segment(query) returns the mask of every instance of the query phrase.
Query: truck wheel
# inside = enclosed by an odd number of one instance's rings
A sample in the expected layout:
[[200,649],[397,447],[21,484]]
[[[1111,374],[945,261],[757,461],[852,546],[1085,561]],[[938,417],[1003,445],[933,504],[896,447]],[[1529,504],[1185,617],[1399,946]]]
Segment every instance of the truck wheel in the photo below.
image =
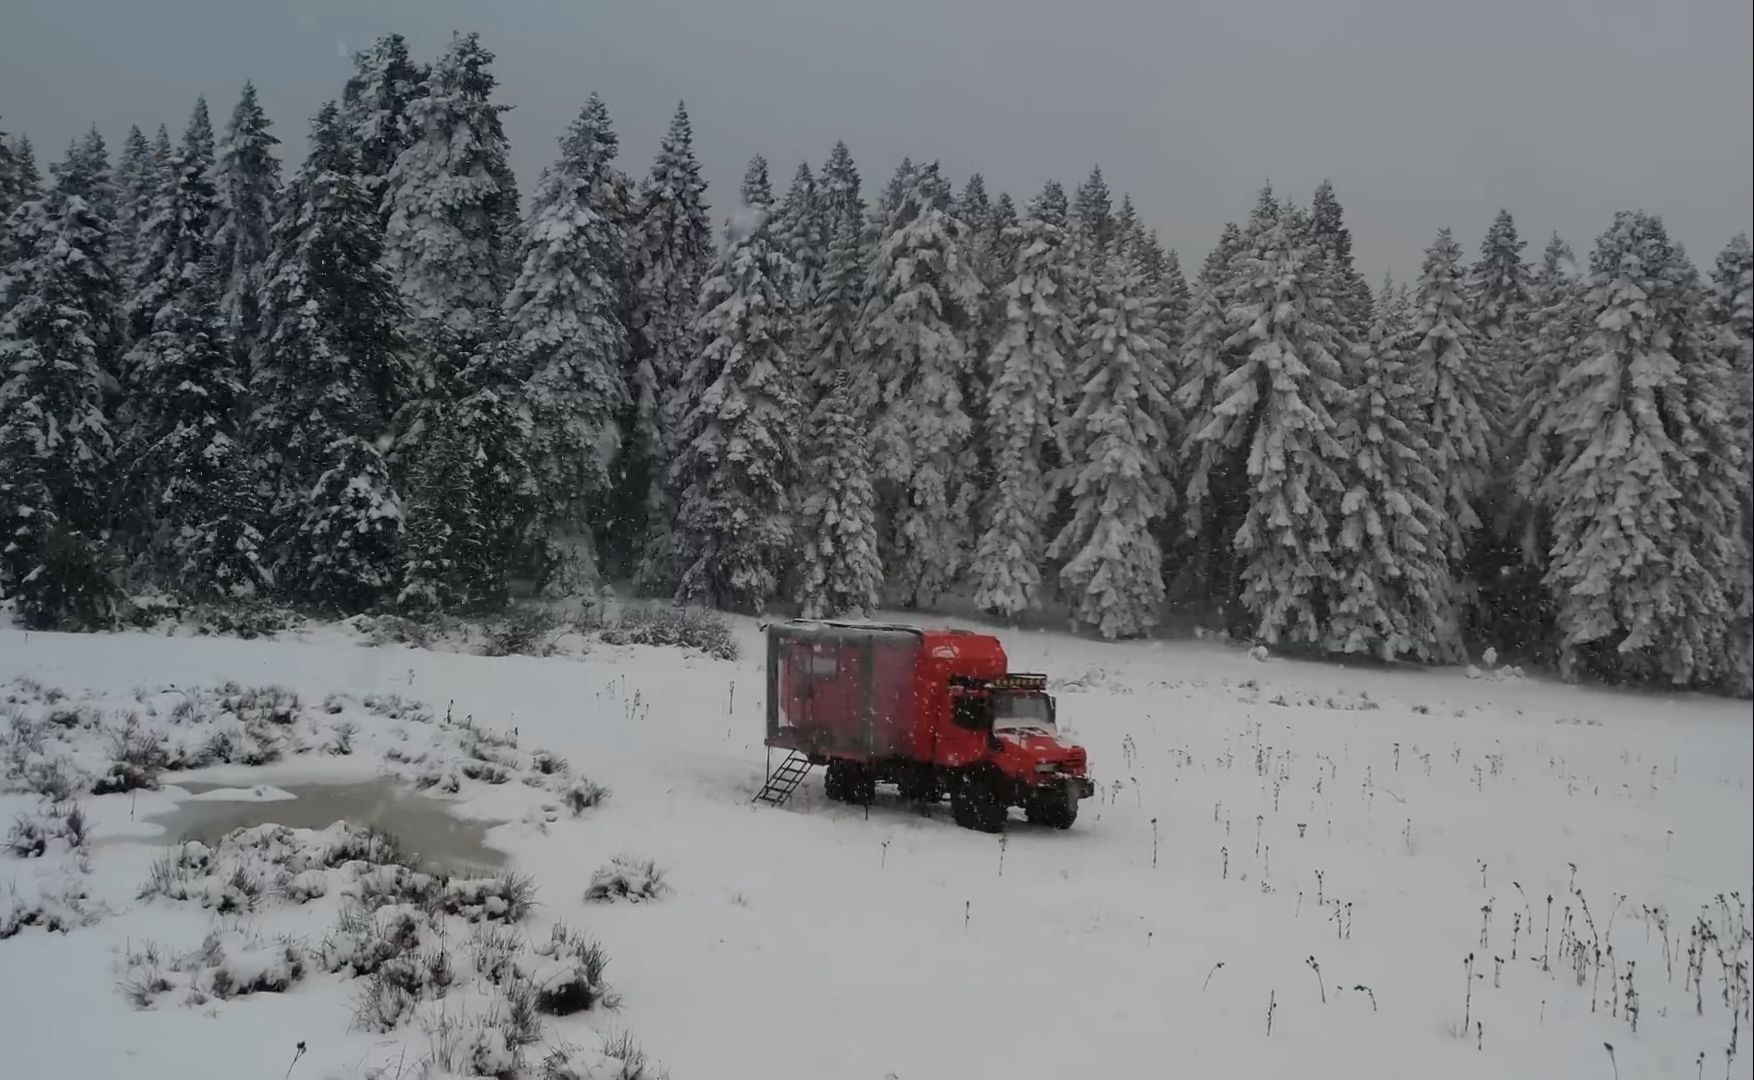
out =
[[825,777],[825,794],[830,800],[858,805],[867,805],[874,801],[876,784],[874,770],[856,762],[836,760],[828,765]]
[[964,777],[951,794],[952,819],[962,827],[990,833],[1002,832],[1007,814],[1007,805],[1000,795],[996,785],[982,777]]
[[849,764],[841,761],[831,761],[826,767],[824,792],[829,801],[849,802]]
[[846,801],[855,805],[870,805],[875,801],[876,787],[876,773],[873,767],[849,763],[846,784]]
[[1078,810],[1078,802],[1065,791],[1053,790],[1032,795],[1025,807],[1027,820],[1034,824],[1061,829],[1069,829],[1076,821]]

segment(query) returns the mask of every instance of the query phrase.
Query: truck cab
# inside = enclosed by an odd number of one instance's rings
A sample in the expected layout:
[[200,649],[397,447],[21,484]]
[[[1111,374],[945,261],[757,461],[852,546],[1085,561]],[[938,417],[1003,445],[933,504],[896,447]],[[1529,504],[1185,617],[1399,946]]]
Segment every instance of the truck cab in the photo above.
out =
[[878,783],[893,783],[910,799],[930,804],[949,796],[957,823],[990,832],[1002,829],[1010,806],[1021,806],[1031,821],[1067,829],[1076,821],[1078,802],[1094,794],[1085,749],[1061,737],[1046,674],[1010,673],[1002,645],[994,635],[893,625],[795,621],[768,627],[768,746],[789,749],[827,767],[826,792],[837,801],[869,803]]

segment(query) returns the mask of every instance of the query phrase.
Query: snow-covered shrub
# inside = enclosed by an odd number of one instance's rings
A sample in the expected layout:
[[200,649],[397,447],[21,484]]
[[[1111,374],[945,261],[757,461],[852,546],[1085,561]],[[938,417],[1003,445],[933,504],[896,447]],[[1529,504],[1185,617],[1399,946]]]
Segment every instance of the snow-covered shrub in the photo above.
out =
[[541,608],[523,607],[512,610],[500,619],[485,626],[485,639],[482,649],[483,655],[494,657],[517,655],[544,656],[549,654],[552,640],[560,624],[553,614]]
[[617,1009],[620,1000],[608,990],[602,974],[609,961],[600,944],[558,922],[552,929],[550,940],[534,946],[535,958],[520,964],[520,972],[537,990],[537,1006],[543,1013],[564,1016],[601,1006],[608,1009]]
[[122,729],[112,735],[110,768],[92,787],[93,794],[121,793],[144,788],[151,789],[158,787],[158,775],[167,765],[168,759],[162,737],[152,730],[143,727],[137,715],[130,715]]
[[611,902],[623,899],[633,902],[660,898],[670,890],[664,879],[664,871],[658,868],[654,860],[623,855],[614,857],[610,863],[596,871],[583,899],[592,902]]
[[290,938],[269,942],[234,930],[212,932],[188,962],[194,971],[192,989],[222,1000],[257,993],[282,993],[306,974],[306,955],[302,945]]
[[535,750],[531,756],[531,768],[541,775],[548,776],[567,776],[570,772],[570,763],[563,757],[547,750]]
[[598,806],[610,796],[612,789],[581,777],[566,786],[561,792],[562,800],[576,818],[586,810]]
[[508,871],[492,877],[453,879],[444,884],[439,904],[447,914],[456,915],[473,922],[487,921],[509,923],[521,922],[534,906],[535,888],[533,878]]
[[232,682],[220,687],[220,707],[236,716],[247,724],[254,722],[264,722],[284,727],[293,724],[300,715],[303,706],[297,693],[285,687],[273,685],[244,688]]
[[563,1044],[552,1051],[543,1061],[539,1080],[663,1080],[667,1074],[649,1059],[628,1033],[606,1038],[598,1048],[589,1049]]
[[696,649],[712,657],[728,660],[737,660],[739,650],[728,623],[719,613],[705,608],[654,604],[624,608],[616,625],[601,632],[602,639],[611,644],[625,645],[678,646]]
[[422,946],[423,938],[434,932],[432,918],[422,909],[409,905],[390,905],[371,910],[357,904],[344,907],[335,925],[325,938],[316,954],[326,972],[345,972],[354,977],[371,975],[396,958],[416,953]]
[[56,804],[44,812],[25,813],[18,816],[7,836],[6,846],[14,855],[23,858],[40,858],[52,853],[65,853],[84,846],[87,838],[88,826],[83,810],[76,804]]
[[27,927],[37,927],[49,932],[68,933],[73,929],[89,925],[97,920],[97,913],[83,887],[75,882],[67,882],[57,891],[44,891],[40,888],[21,893],[16,883],[9,883],[4,894],[0,896],[0,940],[11,938]]

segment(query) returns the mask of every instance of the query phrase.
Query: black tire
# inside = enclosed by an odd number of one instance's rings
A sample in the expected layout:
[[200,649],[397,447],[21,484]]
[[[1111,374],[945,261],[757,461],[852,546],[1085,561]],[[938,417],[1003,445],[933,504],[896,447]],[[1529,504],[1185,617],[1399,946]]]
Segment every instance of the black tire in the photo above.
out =
[[872,804],[875,800],[877,780],[875,770],[869,766],[854,764],[849,764],[847,784],[847,802],[856,805],[864,806]]
[[841,761],[832,761],[826,766],[824,792],[829,801],[849,802],[849,763]]
[[1003,830],[1007,816],[1008,807],[995,784],[984,777],[978,775],[963,778],[952,792],[951,799],[953,821],[960,826],[982,832],[995,833]]
[[1060,790],[1051,790],[1033,794],[1025,806],[1026,817],[1031,823],[1063,830],[1072,827],[1078,816],[1078,801],[1068,793]]
[[857,805],[867,805],[874,801],[876,781],[874,770],[857,762],[838,760],[829,763],[825,776],[825,793],[829,800]]

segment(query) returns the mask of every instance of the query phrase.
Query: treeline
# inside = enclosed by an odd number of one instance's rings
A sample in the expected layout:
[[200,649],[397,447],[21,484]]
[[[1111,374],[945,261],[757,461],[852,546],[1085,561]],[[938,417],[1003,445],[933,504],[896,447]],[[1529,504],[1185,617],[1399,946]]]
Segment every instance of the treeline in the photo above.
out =
[[217,138],[202,101],[179,139],[131,130],[114,161],[94,129],[41,179],[28,141],[0,139],[0,587],[27,625],[101,626],[140,583],[207,598],[263,597],[345,613],[383,607],[415,614],[502,605],[515,579],[561,594],[603,575],[687,601],[755,611],[779,600],[814,616],[933,604],[954,589],[1004,618],[1063,603],[1075,624],[1112,638],[1147,634],[1176,603],[1249,638],[1330,652],[1449,662],[1481,643],[1581,674],[1748,692],[1751,678],[1750,393],[1754,255],[1738,235],[1703,278],[1653,215],[1620,213],[1582,266],[1557,236],[1533,259],[1505,211],[1470,261],[1447,228],[1432,242],[1417,280],[1369,287],[1354,267],[1340,203],[1325,183],[1306,207],[1265,190],[1190,276],[1096,170],[1070,194],[1052,181],[1020,206],[973,175],[958,192],[935,164],[902,163],[871,203],[845,144],[776,193],[763,158],[753,160],[717,243],[686,111],[679,107],[646,180],[623,174],[607,108],[590,98],[523,207],[507,158],[489,52],[469,34],[428,67],[392,35],[360,54],[341,98],[316,114],[302,165],[283,185],[269,119],[249,86]]

